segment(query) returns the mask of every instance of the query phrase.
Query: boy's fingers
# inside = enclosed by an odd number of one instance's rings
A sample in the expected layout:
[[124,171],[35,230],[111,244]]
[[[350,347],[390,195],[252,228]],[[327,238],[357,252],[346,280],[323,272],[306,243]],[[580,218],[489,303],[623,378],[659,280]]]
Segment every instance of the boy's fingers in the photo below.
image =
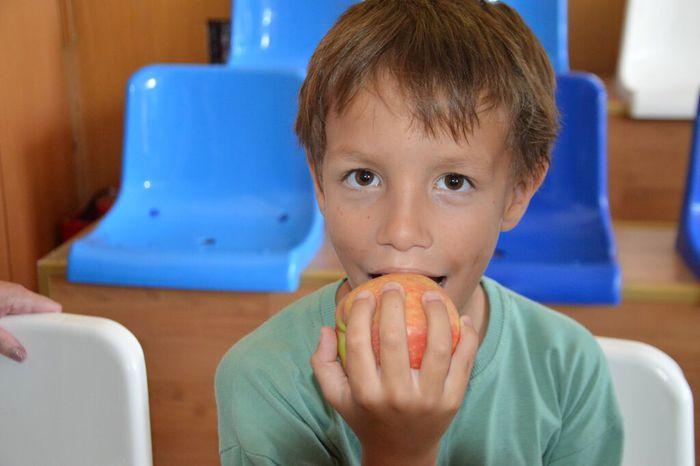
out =
[[341,407],[348,395],[349,389],[347,378],[340,364],[337,360],[337,341],[334,329],[330,327],[322,327],[320,333],[320,338],[318,347],[311,357],[311,366],[322,390],[324,396],[337,410]]
[[476,356],[478,348],[479,338],[477,332],[471,324],[471,320],[467,317],[463,316],[460,320],[460,339],[451,360],[449,371],[446,378],[445,385],[445,396],[453,398],[447,402],[458,407],[465,393]]
[[406,394],[411,380],[404,305],[404,295],[400,285],[390,282],[383,286],[381,298],[381,311],[379,329],[381,379],[388,392]]
[[27,353],[25,348],[23,346],[13,335],[0,326],[0,354],[10,358],[18,362],[22,362],[26,357]]
[[353,394],[365,396],[369,391],[377,390],[378,385],[377,365],[372,348],[371,337],[372,318],[375,307],[375,300],[371,292],[357,294],[350,311],[346,318],[346,333],[345,337],[346,345],[346,369],[348,381]]
[[427,320],[427,341],[426,350],[423,357],[420,374],[421,392],[429,398],[437,399],[441,397],[444,389],[444,382],[449,370],[452,356],[452,337],[449,319],[446,308],[439,294],[430,291],[425,293],[422,300]]

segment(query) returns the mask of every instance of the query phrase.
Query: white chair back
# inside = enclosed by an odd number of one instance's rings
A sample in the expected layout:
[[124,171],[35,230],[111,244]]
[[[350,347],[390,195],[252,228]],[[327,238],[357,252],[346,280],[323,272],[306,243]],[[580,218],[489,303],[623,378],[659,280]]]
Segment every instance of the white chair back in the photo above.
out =
[[661,465],[686,466],[694,466],[694,430],[692,393],[679,365],[662,351],[647,344],[635,341],[598,337],[607,359],[624,421],[625,439],[623,466],[657,466]]
[[700,55],[697,51],[697,45],[700,41],[700,30],[697,26],[700,15],[700,2],[696,0],[627,0],[617,63],[616,77],[618,94],[627,102],[630,117],[644,119],[693,119],[700,91]]
[[135,337],[123,326],[108,319],[59,313],[10,316],[1,319],[0,324],[16,336],[28,350],[28,357],[22,364],[0,357],[0,465],[27,466],[124,466],[152,466],[152,460],[146,371],[142,349]]

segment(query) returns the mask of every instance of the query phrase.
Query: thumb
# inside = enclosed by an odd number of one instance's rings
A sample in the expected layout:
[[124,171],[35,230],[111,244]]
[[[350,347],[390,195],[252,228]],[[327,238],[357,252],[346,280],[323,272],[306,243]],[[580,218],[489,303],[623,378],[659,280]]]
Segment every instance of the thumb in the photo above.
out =
[[26,350],[23,346],[13,335],[0,326],[0,355],[4,355],[18,362],[22,362],[26,358],[27,354]]
[[346,374],[337,359],[337,339],[334,329],[330,327],[322,327],[320,333],[320,338],[318,346],[311,358],[311,366],[325,398],[337,410],[344,405],[349,396],[350,390]]

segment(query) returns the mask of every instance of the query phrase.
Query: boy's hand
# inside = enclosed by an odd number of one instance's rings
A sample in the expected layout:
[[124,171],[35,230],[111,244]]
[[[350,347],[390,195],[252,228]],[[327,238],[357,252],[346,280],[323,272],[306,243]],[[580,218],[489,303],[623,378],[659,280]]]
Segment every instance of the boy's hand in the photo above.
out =
[[451,333],[446,309],[440,300],[423,301],[428,323],[427,345],[420,370],[410,370],[404,316],[404,302],[401,290],[385,288],[381,297],[380,334],[380,367],[377,367],[371,345],[371,326],[375,305],[373,297],[356,300],[346,320],[346,373],[337,360],[337,342],[334,330],[329,327],[322,328],[319,346],[312,356],[311,363],[325,397],[343,417],[358,437],[362,445],[363,464],[400,465],[404,466],[436,464],[440,440],[462,403],[478,346],[478,335],[466,318],[462,318],[460,339],[455,351],[451,355]]
[[[49,312],[61,312],[61,305],[48,298],[30,291],[18,284],[0,281],[0,318],[6,315]],[[23,361],[26,357],[27,353],[25,348],[14,336],[0,326],[0,354],[11,358],[19,362]]]

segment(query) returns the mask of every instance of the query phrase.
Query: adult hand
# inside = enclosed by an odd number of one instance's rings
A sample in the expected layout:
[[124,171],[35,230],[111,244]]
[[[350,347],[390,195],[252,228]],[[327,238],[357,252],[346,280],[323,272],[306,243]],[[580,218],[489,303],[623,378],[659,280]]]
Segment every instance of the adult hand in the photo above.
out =
[[420,370],[410,369],[409,362],[405,322],[403,293],[394,286],[386,284],[381,298],[380,333],[381,350],[380,359],[381,368],[377,366],[371,346],[371,328],[372,316],[376,306],[371,294],[363,299],[357,297],[346,321],[346,372],[337,360],[337,339],[332,328],[322,327],[319,345],[311,359],[312,367],[326,399],[343,417],[358,437],[362,445],[363,464],[402,465],[419,465],[436,464],[440,440],[462,403],[478,346],[478,335],[467,318],[461,318],[460,340],[454,353],[450,355],[451,337],[449,320],[446,309],[439,297],[424,294],[423,303],[428,323],[427,345]]
[[[48,298],[30,291],[18,284],[8,282],[0,281],[0,318],[6,315],[51,312],[60,312],[62,308],[60,304]],[[9,357],[16,361],[21,362],[27,357],[27,352],[23,345],[11,334],[0,326],[0,354]]]

